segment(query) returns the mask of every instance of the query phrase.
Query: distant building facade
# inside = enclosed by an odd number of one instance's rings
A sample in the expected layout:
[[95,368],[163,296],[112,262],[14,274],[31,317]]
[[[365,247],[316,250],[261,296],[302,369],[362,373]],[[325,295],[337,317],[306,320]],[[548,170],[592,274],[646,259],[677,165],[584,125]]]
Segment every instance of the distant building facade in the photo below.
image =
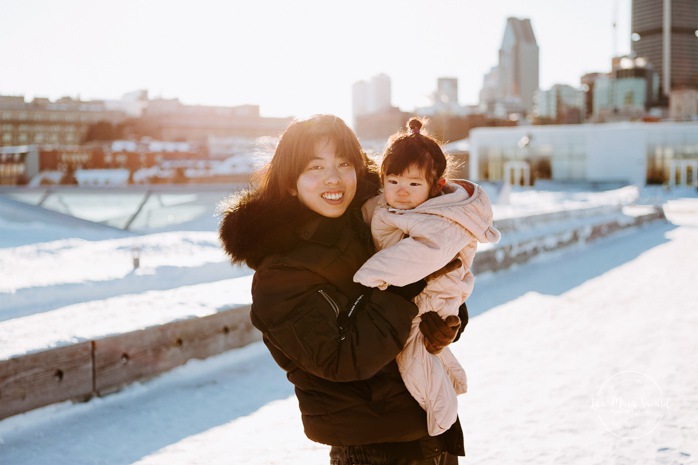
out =
[[0,184],[25,184],[42,171],[56,171],[68,174],[78,170],[124,169],[131,173],[166,162],[188,163],[193,160],[199,163],[209,157],[208,146],[210,141],[229,140],[279,136],[291,121],[291,118],[261,118],[258,105],[247,105],[232,107],[184,105],[177,99],[148,99],[147,90],[127,94],[119,101],[83,101],[65,97],[52,102],[46,98],[35,98],[28,103],[22,96],[0,96]]
[[458,100],[458,79],[449,77],[441,77],[437,79],[437,88],[433,97],[433,104],[437,113],[449,113],[458,114],[463,112]]
[[92,127],[100,123],[116,126],[123,123],[127,119],[127,115],[120,111],[108,109],[103,101],[83,101],[65,97],[53,102],[46,98],[35,98],[28,103],[23,96],[0,96],[0,146],[16,146],[34,144],[76,145],[83,143]]
[[79,170],[96,170],[123,169],[131,173],[141,169],[155,167],[165,162],[203,160],[209,159],[205,147],[181,142],[146,141],[114,141],[107,143],[91,143],[79,145],[29,145],[0,147],[0,184],[11,185],[27,184],[33,178],[43,172],[73,173]]
[[39,155],[36,146],[30,145],[12,147],[12,146],[0,147],[0,185],[21,185],[25,184],[35,175],[39,173]]
[[611,73],[599,76],[594,80],[593,95],[593,109],[591,122],[605,122],[619,120],[630,120],[643,118],[651,108],[660,104],[659,91],[659,79],[658,74],[651,66],[644,57],[631,57],[626,56],[613,58]]
[[472,129],[480,127],[498,127],[515,126],[516,122],[506,119],[501,120],[482,114],[459,115],[455,114],[437,114],[428,117],[429,121],[426,128],[436,139],[443,143],[449,143],[462,140],[468,138]]
[[626,122],[622,123],[536,126],[521,126],[509,128],[478,128],[472,130],[469,141],[470,157],[470,177],[475,180],[503,181],[508,175],[506,167],[513,163],[524,163],[529,166],[532,179],[547,179],[566,182],[627,183],[642,185],[653,183],[665,183],[674,184],[695,178],[695,167],[698,162],[698,122],[661,122],[655,123]]
[[418,107],[414,109],[413,113],[423,116],[432,117],[430,116],[439,115],[464,116],[475,113],[479,113],[478,109],[473,107],[460,105],[458,99],[458,79],[453,77],[438,77],[436,89],[432,92],[430,97],[431,103],[427,106]]
[[533,111],[535,124],[578,124],[583,122],[586,114],[585,93],[583,90],[574,88],[568,85],[556,84],[548,90],[538,90],[534,95],[534,109]]
[[580,81],[581,87],[585,94],[585,113],[586,117],[594,113],[593,100],[593,93],[595,88],[596,80],[600,78],[606,74],[598,72],[594,72],[592,73],[588,73],[581,76]]
[[669,115],[672,120],[677,121],[693,121],[698,120],[698,90],[694,89],[680,89],[671,91],[669,105]]
[[357,136],[361,139],[380,139],[385,141],[388,136],[404,128],[406,123],[413,113],[405,112],[395,107],[379,112],[375,113],[355,116],[354,121],[354,130]]
[[698,7],[695,0],[632,0],[631,22],[632,38],[631,47],[636,56],[645,57],[659,75],[661,96],[666,100],[673,89],[684,88],[698,88],[698,35]]
[[292,118],[279,118],[261,117],[258,105],[247,105],[230,107],[193,105],[184,105],[177,99],[157,99],[150,101],[138,122],[137,131],[142,135],[165,141],[179,141],[197,143],[203,143],[210,137],[230,137],[234,136],[255,137],[280,134],[288,125]]
[[27,103],[23,96],[0,96],[0,146],[17,146],[34,144],[63,146],[84,144],[85,142],[148,137],[159,140],[204,143],[208,137],[226,137],[239,136],[248,137],[271,136],[280,134],[290,122],[291,118],[272,118],[260,116],[259,106],[249,105],[230,107],[194,105],[184,105],[177,99],[160,99],[148,100],[145,90],[126,95],[122,101],[83,101],[65,97],[52,102],[46,98],[35,98]]
[[[354,129],[357,135],[364,142],[383,147],[385,142],[389,136],[405,128],[406,123],[410,117],[417,116],[429,119],[425,130],[442,143],[460,140],[468,137],[471,128],[483,126],[511,126],[517,124],[513,121],[508,119],[499,119],[491,115],[487,115],[467,106],[461,106],[458,102],[458,78],[446,77],[437,78],[437,85],[435,90],[432,94],[431,105],[417,108],[410,112],[406,112],[394,107],[387,108],[368,114],[355,116]],[[362,89],[366,82],[360,82],[353,89]],[[380,140],[379,144],[373,143]]]

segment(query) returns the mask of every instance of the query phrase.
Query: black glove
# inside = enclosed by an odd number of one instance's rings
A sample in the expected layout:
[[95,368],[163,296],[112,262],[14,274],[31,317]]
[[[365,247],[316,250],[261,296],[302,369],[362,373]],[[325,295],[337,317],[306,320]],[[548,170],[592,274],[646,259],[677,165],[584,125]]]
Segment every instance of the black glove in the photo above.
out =
[[441,318],[437,312],[433,311],[425,312],[421,317],[421,321],[419,325],[420,330],[424,336],[424,341],[427,351],[432,354],[438,354],[455,339],[461,326],[461,321],[459,317],[455,315],[449,315],[445,320]]
[[415,282],[401,287],[390,285],[386,290],[396,294],[402,297],[407,300],[412,301],[412,299],[421,293],[426,286],[426,279],[421,279]]

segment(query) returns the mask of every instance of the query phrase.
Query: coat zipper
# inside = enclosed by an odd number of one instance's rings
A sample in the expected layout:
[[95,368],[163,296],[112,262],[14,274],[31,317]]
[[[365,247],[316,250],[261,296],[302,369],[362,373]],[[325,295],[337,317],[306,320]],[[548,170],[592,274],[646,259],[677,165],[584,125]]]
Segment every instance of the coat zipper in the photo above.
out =
[[339,307],[334,301],[324,290],[320,289],[318,292],[322,295],[324,299],[328,302],[334,311],[336,315],[336,317],[339,317],[340,312],[340,308]]

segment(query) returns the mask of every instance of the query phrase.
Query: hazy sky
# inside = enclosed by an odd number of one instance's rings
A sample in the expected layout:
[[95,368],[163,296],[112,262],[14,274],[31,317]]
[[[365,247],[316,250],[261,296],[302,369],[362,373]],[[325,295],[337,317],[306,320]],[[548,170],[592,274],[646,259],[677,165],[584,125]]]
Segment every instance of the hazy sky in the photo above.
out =
[[358,0],[339,2],[328,0],[0,0],[0,94],[30,98],[71,96],[86,99],[115,99],[132,90],[148,89],[151,97],[179,98],[183,103],[221,105],[259,104],[263,116],[302,116],[322,112],[336,113],[351,122],[351,84],[384,72],[392,78],[393,104],[407,111],[428,103],[438,77],[457,77],[460,104],[476,104],[484,73],[496,64],[507,16],[531,19],[540,50],[540,86],[545,89],[558,82],[578,86],[580,75],[591,71],[609,71],[612,54],[629,52],[630,0]]

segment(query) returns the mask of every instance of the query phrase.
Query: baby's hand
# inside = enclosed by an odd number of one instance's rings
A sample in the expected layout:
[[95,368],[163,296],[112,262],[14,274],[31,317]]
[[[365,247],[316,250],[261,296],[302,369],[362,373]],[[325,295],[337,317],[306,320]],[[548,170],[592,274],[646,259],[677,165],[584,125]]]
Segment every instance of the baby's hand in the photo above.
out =
[[449,315],[445,320],[440,317],[436,311],[430,311],[423,314],[419,327],[424,337],[424,343],[428,352],[432,354],[438,354],[455,339],[461,324],[459,317],[455,315]]

